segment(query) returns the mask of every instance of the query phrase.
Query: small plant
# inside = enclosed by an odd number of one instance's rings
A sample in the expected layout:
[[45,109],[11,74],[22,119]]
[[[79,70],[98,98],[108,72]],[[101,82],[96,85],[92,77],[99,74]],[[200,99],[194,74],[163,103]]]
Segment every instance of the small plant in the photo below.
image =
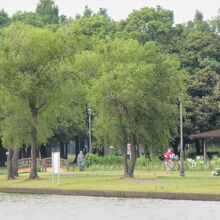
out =
[[216,168],[212,173],[213,176],[220,176],[220,168]]

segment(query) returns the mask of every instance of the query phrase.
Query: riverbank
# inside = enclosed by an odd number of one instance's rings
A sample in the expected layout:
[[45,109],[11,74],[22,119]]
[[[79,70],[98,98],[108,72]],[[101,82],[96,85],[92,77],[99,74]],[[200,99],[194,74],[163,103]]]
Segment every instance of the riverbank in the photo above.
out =
[[0,188],[0,193],[10,193],[31,194],[56,195],[60,195],[81,196],[102,197],[108,197],[129,198],[138,198],[157,199],[178,200],[183,200],[204,201],[219,201],[220,203],[220,194],[202,194],[180,193],[174,193],[152,192],[143,192],[137,191],[139,192],[123,191],[114,191],[92,190],[73,190],[51,189],[47,189],[31,188],[27,189],[23,188]]
[[0,176],[0,192],[25,193],[68,195],[93,196],[115,197],[130,198],[147,198],[192,200],[215,201],[220,201],[220,178],[211,176],[210,172],[187,172],[185,177],[180,177],[178,172],[173,172],[170,174],[166,174],[166,172],[135,171],[135,178],[121,178],[122,172],[120,171],[87,171],[81,172],[76,171],[72,172],[61,173],[59,186],[57,182],[57,176],[55,179],[54,185],[52,185],[51,173],[38,173],[41,179],[37,180],[27,180],[28,174],[22,174],[15,180],[6,181],[6,175],[2,174]]

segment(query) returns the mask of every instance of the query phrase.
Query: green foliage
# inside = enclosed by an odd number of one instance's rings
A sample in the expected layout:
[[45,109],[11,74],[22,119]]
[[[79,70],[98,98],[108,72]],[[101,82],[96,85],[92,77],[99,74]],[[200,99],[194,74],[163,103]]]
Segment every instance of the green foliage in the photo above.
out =
[[101,141],[104,139],[111,144],[118,146],[124,146],[124,144],[129,142],[129,137],[135,136],[140,142],[155,146],[162,145],[168,141],[171,136],[171,133],[175,133],[177,110],[177,98],[182,88],[182,78],[185,72],[179,71],[179,63],[174,59],[158,52],[155,44],[151,42],[142,47],[138,42],[132,40],[128,41],[116,40],[104,44],[98,47],[98,52],[103,58],[103,62],[100,67],[102,74],[98,80],[94,80],[93,84],[92,93],[89,98],[93,107],[97,112],[94,125],[96,138]]
[[213,176],[220,176],[220,168],[216,168],[212,173]]
[[94,16],[102,16],[109,19],[110,18],[107,13],[107,9],[105,8],[99,8],[98,12],[96,13],[93,12],[88,6],[87,4],[85,7],[82,15],[78,14],[76,15],[76,19],[85,18],[90,18]]
[[146,167],[150,162],[150,160],[143,157],[139,157],[141,158],[137,158],[136,162],[136,166],[139,167]]
[[209,24],[207,23],[209,22],[204,21],[202,12],[201,12],[197,10],[195,14],[194,19],[193,21],[189,21],[186,26],[187,32],[211,32],[211,28]]
[[72,26],[74,31],[79,34],[82,34],[88,37],[93,37],[94,39],[95,40],[109,38],[113,38],[115,34],[117,29],[116,27],[116,23],[108,18],[104,16],[102,16],[98,15],[100,16],[95,16],[83,17],[72,22]]
[[8,149],[11,148],[12,149],[20,148],[23,144],[27,144],[31,143],[30,136],[30,124],[27,122],[30,120],[31,116],[30,112],[29,112],[25,102],[20,100],[16,97],[12,97],[6,94],[7,93],[2,93],[1,96],[1,100],[0,100],[2,108],[1,109],[1,125],[0,134],[1,132],[3,146]]
[[[122,168],[123,162],[123,157],[121,156],[112,155],[108,156],[100,157],[98,155],[89,153],[90,154],[86,154],[85,158],[86,164],[87,169],[92,170],[117,170]],[[218,157],[214,158],[206,163],[205,164],[202,157],[197,157],[197,159],[192,159],[190,158],[185,161],[185,167],[186,171],[210,171],[214,169],[220,165],[220,158]],[[165,170],[164,163],[165,162],[161,161],[157,158],[155,158],[152,160],[142,157],[136,159],[136,167],[139,171],[141,169],[146,170],[157,171],[161,171]],[[179,162],[175,163],[174,170],[178,171],[178,163]]]
[[10,18],[6,12],[2,9],[0,11],[0,27],[7,26],[10,22]]
[[121,156],[112,155],[101,157],[100,157],[95,154],[88,153],[88,155],[87,153],[85,157],[86,163],[86,165],[87,167],[100,165],[103,166],[107,166],[107,167],[111,166],[115,167],[116,166],[122,166],[123,162],[123,157]]
[[218,9],[218,13],[217,14],[210,22],[210,24],[212,31],[219,34],[220,32],[220,9]]
[[186,80],[186,83],[188,90],[189,97],[186,98],[186,113],[187,111],[186,120],[184,125],[188,134],[196,133],[194,132],[199,131],[205,131],[214,129],[219,127],[220,123],[219,112],[219,75],[214,71],[209,68],[205,68],[197,72]]
[[168,43],[170,39],[173,22],[173,12],[169,10],[163,9],[159,6],[155,9],[156,8],[150,8],[146,7],[142,8],[139,10],[135,10],[130,14],[129,14],[128,18],[120,23],[121,31],[121,36],[126,39],[133,39],[137,40],[141,43],[145,44],[148,41],[157,41],[164,44]]
[[[203,68],[207,66],[215,67],[214,68],[214,70],[218,70],[219,72],[218,66],[213,62],[215,61],[219,62],[220,60],[219,59],[220,37],[214,33],[200,32],[190,32],[185,38],[184,40],[179,41],[177,45],[179,49],[178,54],[177,54],[180,58],[183,67],[185,67],[191,73],[195,73],[196,70],[201,67]],[[209,65],[204,65],[207,63]]]
[[13,15],[11,19],[13,23],[14,22],[20,22],[25,24],[30,25],[37,27],[43,27],[45,25],[43,19],[39,14],[32,12],[23,12],[19,11],[17,12]]
[[[106,168],[113,167],[119,167],[123,165],[123,157],[121,156],[112,155],[101,157],[100,157],[95,154],[93,154],[89,153],[88,155],[87,153],[85,157],[86,161],[86,166],[89,167],[93,166],[96,167],[100,166],[104,168],[105,166]],[[154,163],[160,163],[160,161],[158,160],[154,160],[153,162],[148,159],[141,157],[142,158],[137,158],[137,167],[141,168],[146,167],[144,168],[148,167],[150,163],[156,164]]]
[[[52,137],[60,141],[68,141],[78,135],[87,136],[87,106],[93,107],[93,128],[94,142],[97,147],[113,145],[117,148],[122,148],[128,142],[135,141],[148,147],[150,152],[156,151],[178,135],[178,107],[177,99],[180,93],[188,92],[184,97],[184,104],[186,108],[184,124],[184,132],[186,136],[195,132],[211,130],[220,127],[219,113],[220,101],[219,87],[220,63],[220,25],[219,13],[210,21],[205,21],[201,12],[197,11],[193,20],[185,24],[173,25],[173,12],[160,7],[154,8],[145,7],[139,10],[135,10],[124,20],[117,22],[109,18],[106,9],[100,8],[96,14],[86,5],[83,15],[72,21],[64,15],[59,16],[59,11],[53,0],[40,0],[35,12],[16,12],[11,19],[4,10],[0,10],[0,115],[1,133],[4,146],[16,148],[20,146],[31,142],[31,129],[37,128],[37,143],[45,142]],[[108,163],[113,166],[119,162],[122,158],[115,157],[104,159],[92,155],[90,165],[97,162],[102,166]],[[141,157],[137,162],[138,166],[147,166],[148,161]],[[185,69],[190,73],[187,77]]]
[[217,167],[219,167],[220,165],[220,158],[218,157],[215,158],[205,163],[202,156],[198,156],[194,159],[190,158],[189,157],[185,163],[185,169],[188,171],[211,171]]
[[[72,39],[72,36],[67,36],[65,30],[60,30],[55,34],[47,30],[20,24],[13,24],[6,29],[5,28],[1,46],[0,63],[1,68],[0,73],[0,80],[3,90],[11,97],[17,97],[18,101],[25,103],[22,117],[17,116],[18,112],[13,113],[20,119],[25,120],[28,124],[27,128],[33,128],[37,129],[37,139],[39,143],[46,142],[47,138],[52,135],[52,128],[54,128],[58,117],[63,114],[63,107],[70,108],[71,100],[66,98],[72,94],[71,88],[75,87],[74,78],[75,77],[70,69],[71,60],[78,49],[80,40],[77,41],[77,47],[74,43],[76,38]],[[22,134],[19,139],[23,140],[25,138]],[[30,113],[30,117],[26,117],[29,115],[24,113],[26,112]],[[29,130],[28,135],[33,133]],[[17,103],[15,102],[15,106],[17,107]],[[31,139],[28,137],[27,141]]]
[[36,13],[40,15],[42,18],[45,24],[58,24],[59,20],[59,11],[58,6],[56,6],[54,1],[52,0],[40,0],[40,1],[37,6],[36,11]]
[[99,16],[103,16],[107,18],[109,18],[107,11],[107,9],[105,8],[99,8],[99,10],[97,14]]
[[86,5],[83,12],[83,17],[87,18],[92,16],[93,15],[93,11],[87,6],[89,5]]
[[86,167],[89,167],[95,164],[97,164],[99,156],[98,158],[98,155],[90,153],[88,153],[87,155],[86,153],[85,160]]

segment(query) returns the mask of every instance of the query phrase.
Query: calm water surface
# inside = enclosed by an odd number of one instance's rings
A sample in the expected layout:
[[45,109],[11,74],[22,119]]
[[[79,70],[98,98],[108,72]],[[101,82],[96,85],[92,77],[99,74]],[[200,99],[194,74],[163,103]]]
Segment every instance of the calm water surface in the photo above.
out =
[[48,196],[44,195],[34,195],[12,194],[0,194],[0,219],[9,220],[23,220],[27,219],[34,220],[65,220],[73,219],[76,220],[117,220],[121,219],[132,220],[170,220],[174,219],[181,220],[208,220],[206,219],[216,220],[220,220],[220,202],[183,201],[142,199],[126,199],[110,198],[88,197],[60,196],[52,195]]

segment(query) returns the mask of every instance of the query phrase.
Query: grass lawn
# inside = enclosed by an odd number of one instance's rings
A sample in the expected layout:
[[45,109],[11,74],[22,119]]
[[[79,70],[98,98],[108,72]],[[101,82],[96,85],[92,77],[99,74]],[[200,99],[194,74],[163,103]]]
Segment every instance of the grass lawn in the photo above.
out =
[[89,171],[77,172],[79,171],[61,173],[61,179],[59,187],[56,180],[54,185],[52,185],[51,177],[51,173],[39,173],[41,180],[27,180],[28,174],[21,174],[16,180],[10,181],[6,180],[6,170],[0,167],[0,187],[25,188],[48,188],[80,190],[108,190],[131,191],[160,192],[171,192],[192,193],[215,194],[220,194],[220,177],[215,177],[211,176],[210,172],[194,171],[187,171],[185,177],[179,177],[179,172],[173,172],[170,174],[166,174],[166,172],[160,171],[135,171],[135,178],[120,178],[122,174],[122,171]]

